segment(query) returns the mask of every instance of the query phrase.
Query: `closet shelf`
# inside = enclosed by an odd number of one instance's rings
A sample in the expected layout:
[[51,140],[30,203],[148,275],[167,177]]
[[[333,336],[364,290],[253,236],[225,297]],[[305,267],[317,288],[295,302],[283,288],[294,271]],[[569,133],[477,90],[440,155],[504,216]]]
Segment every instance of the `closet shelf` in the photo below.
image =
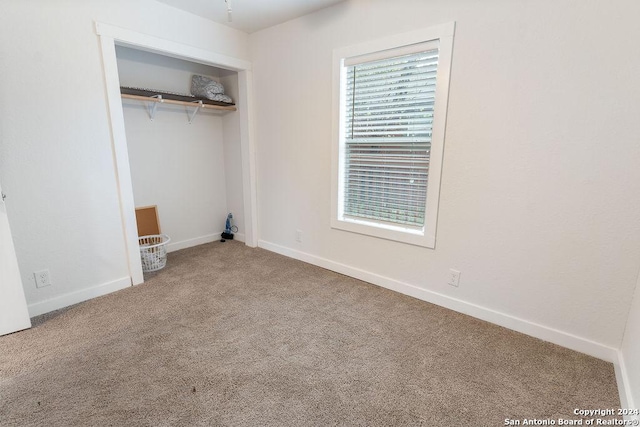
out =
[[193,101],[191,102],[174,100],[157,97],[151,97],[135,95],[122,94],[122,99],[129,99],[142,101],[147,102],[152,102],[170,104],[180,105],[192,107],[196,106],[200,106],[201,108],[208,109],[224,111],[237,111],[237,108],[234,106],[227,106],[204,104],[203,102],[201,106],[199,101]]
[[121,94],[122,99],[128,99],[140,101],[147,103],[152,103],[152,105],[147,105],[148,110],[151,120],[153,120],[158,104],[164,104],[179,105],[194,108],[193,112],[189,113],[189,122],[190,124],[200,108],[207,110],[213,110],[213,112],[224,113],[232,111],[237,111],[236,107],[231,105],[227,106],[207,104],[202,102],[201,100],[187,101],[182,101],[162,98],[162,95],[146,96],[126,94]]

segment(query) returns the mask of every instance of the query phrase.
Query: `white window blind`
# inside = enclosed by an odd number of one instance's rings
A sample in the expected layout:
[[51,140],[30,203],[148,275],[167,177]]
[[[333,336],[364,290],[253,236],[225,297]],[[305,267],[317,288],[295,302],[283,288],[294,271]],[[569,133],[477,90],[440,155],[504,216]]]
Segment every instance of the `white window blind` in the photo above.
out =
[[424,226],[428,182],[437,70],[439,54],[438,47],[421,51],[346,65],[344,135],[344,153],[343,211],[345,216],[385,222],[418,228]]

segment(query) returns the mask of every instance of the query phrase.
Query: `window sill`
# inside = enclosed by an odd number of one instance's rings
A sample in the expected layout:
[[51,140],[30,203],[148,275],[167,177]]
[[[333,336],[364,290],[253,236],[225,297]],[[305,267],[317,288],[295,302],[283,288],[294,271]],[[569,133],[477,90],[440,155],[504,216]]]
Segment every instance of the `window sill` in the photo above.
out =
[[331,228],[356,233],[369,236],[433,249],[435,248],[435,235],[430,235],[426,233],[424,229],[416,229],[408,228],[359,219],[343,218],[345,219],[332,218],[331,223]]

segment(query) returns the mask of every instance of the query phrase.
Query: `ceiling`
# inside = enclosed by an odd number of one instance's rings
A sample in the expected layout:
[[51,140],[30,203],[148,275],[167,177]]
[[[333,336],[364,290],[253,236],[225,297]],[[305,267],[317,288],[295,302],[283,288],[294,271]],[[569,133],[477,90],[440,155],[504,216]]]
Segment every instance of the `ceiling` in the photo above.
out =
[[223,0],[157,0],[163,3],[194,14],[248,33],[252,33],[268,27],[273,26],[332,5],[345,0],[230,0],[232,9],[232,22],[228,22],[227,15],[227,3]]

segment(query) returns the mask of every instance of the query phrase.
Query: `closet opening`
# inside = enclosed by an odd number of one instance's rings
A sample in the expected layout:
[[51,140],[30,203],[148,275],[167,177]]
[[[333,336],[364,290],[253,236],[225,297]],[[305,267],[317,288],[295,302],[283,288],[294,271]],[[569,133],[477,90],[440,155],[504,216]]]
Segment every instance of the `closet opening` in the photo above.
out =
[[[107,93],[111,122],[115,167],[120,193],[120,205],[132,284],[143,283],[135,208],[156,205],[161,232],[172,238],[167,247],[169,252],[219,240],[228,212],[233,214],[233,225],[238,227],[234,237],[252,247],[257,246],[254,152],[250,124],[251,78],[250,63],[241,60],[119,28],[97,23],[96,29],[101,41]],[[191,91],[191,80],[194,75],[219,83],[235,105],[212,106],[187,98],[181,101],[169,100],[162,96],[150,98],[134,95],[121,95],[121,87],[125,87],[188,95]]]
[[[122,95],[122,101],[134,199],[136,209],[151,206],[156,206],[159,231],[172,239],[167,246],[168,252],[220,240],[228,213],[232,213],[234,226],[238,229],[233,238],[245,242],[245,234],[239,121],[237,111],[224,109],[202,108],[211,104],[202,104],[195,99],[173,103],[157,102],[157,98],[135,95]],[[238,98],[238,72],[223,69],[129,48],[116,46],[119,78],[122,92],[166,92],[165,98],[177,93],[186,97],[191,94],[191,83],[193,76],[199,76],[217,83],[210,86],[222,91],[220,99],[230,98],[235,103]],[[139,216],[138,227],[142,223]]]

